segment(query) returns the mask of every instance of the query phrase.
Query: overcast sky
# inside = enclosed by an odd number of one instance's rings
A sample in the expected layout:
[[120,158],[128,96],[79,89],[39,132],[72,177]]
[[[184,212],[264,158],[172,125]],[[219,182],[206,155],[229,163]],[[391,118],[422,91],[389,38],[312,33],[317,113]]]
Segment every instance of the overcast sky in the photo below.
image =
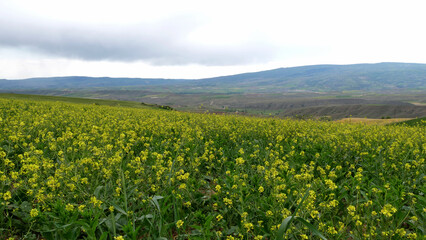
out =
[[426,33],[424,26],[426,22],[426,0],[301,0],[261,1],[239,0],[215,1],[157,0],[153,1],[131,0],[110,1],[106,0],[0,0],[0,78],[15,79],[34,77],[63,76],[72,75],[123,77],[199,78],[286,67],[319,64],[340,64],[390,62],[407,62],[426,63]]

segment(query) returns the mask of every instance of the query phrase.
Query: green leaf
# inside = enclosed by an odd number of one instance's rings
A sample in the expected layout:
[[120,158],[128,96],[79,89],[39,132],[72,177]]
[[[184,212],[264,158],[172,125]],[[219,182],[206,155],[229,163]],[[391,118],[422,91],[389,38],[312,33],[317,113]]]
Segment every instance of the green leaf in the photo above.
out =
[[151,203],[153,203],[157,208],[160,213],[161,213],[161,209],[159,204],[158,201],[159,199],[163,199],[165,197],[159,196],[154,196],[151,201]]
[[100,196],[100,194],[99,196],[101,189],[102,191],[103,186],[99,186],[95,189],[94,194],[94,196],[97,198],[101,197]]
[[127,212],[122,209],[122,208],[115,204],[111,204],[114,208],[115,209],[121,213],[126,216],[128,215]]
[[142,216],[137,218],[136,220],[142,220],[150,218],[151,218],[152,220],[153,216],[152,214],[146,214],[148,215],[144,215]]
[[108,236],[108,232],[105,232],[100,236],[99,240],[106,240]]
[[116,213],[114,220],[117,221],[119,220],[122,215],[122,213],[118,213],[117,215]]
[[311,231],[313,235],[315,235],[324,240],[327,240],[327,238],[326,238],[310,223],[303,218],[299,217],[295,217],[295,220],[297,220],[306,226]]
[[317,236],[324,240],[326,240],[328,239],[324,237],[321,232],[320,232],[310,223],[303,218],[296,216],[290,216],[285,219],[284,220],[280,227],[279,231],[278,232],[279,235],[278,235],[277,239],[284,239],[284,235],[287,230],[289,227],[292,220],[298,221],[305,225],[312,233],[312,234]]
[[284,238],[284,234],[286,233],[294,218],[293,216],[297,216],[296,215],[298,211],[301,207],[308,196],[309,194],[309,190],[311,189],[307,189],[307,190],[301,201],[296,208],[296,209],[292,216],[290,216],[283,220],[282,224],[281,224],[277,234],[278,234],[277,239],[279,240],[283,240]]
[[96,220],[92,222],[92,224],[91,229],[93,233],[94,233],[99,225],[99,221],[97,218]]
[[284,239],[284,235],[288,229],[290,225],[291,221],[292,223],[293,216],[291,216],[287,217],[287,218],[283,220],[282,224],[281,224],[277,234],[278,234],[277,239],[280,240]]
[[227,235],[230,235],[234,233],[238,233],[238,227],[236,226],[231,226],[226,232]]

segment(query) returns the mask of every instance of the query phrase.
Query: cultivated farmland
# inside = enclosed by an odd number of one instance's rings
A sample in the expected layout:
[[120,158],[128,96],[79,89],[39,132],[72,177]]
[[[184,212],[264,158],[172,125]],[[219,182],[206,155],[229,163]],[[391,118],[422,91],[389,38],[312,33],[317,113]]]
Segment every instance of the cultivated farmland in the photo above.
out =
[[[386,126],[315,121],[311,120],[301,121],[285,119],[187,113],[150,108],[136,108],[0,98],[0,239],[271,239],[276,239],[283,220],[295,214],[311,224],[328,239],[423,239],[424,233],[426,207],[425,186],[426,128],[423,123],[412,126],[392,125]],[[294,221],[285,233],[286,239],[318,239],[314,232],[299,221]]]

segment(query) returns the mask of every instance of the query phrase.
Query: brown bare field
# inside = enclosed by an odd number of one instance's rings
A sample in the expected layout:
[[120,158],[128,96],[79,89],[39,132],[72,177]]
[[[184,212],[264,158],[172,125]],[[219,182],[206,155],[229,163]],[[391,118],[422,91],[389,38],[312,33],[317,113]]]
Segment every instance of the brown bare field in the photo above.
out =
[[334,122],[353,123],[362,123],[369,124],[384,125],[392,123],[410,120],[413,118],[401,118],[385,119],[381,119],[363,118],[342,118],[344,119],[337,120]]
[[411,104],[418,106],[426,106],[426,103],[415,102],[411,102]]

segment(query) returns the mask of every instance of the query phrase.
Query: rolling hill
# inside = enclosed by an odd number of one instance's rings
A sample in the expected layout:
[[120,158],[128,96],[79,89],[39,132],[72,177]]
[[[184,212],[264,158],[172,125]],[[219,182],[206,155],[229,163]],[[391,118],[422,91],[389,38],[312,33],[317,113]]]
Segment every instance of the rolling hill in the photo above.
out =
[[317,65],[287,68],[282,68],[266,71],[205,79],[199,82],[200,85],[211,86],[223,85],[223,86],[247,88],[252,90],[258,88],[264,91],[299,90],[322,91],[348,91],[355,90],[372,91],[407,90],[411,89],[426,90],[426,64],[396,63],[379,63],[377,64],[332,65]]
[[320,92],[343,91],[361,91],[376,92],[391,91],[426,90],[426,64],[402,63],[379,63],[375,64],[331,65],[319,65],[285,68],[226,76],[202,79],[192,81],[180,79],[123,78],[110,78],[106,77],[98,78],[73,76],[67,77],[37,78],[18,80],[0,80],[0,90],[14,90],[67,89],[114,88],[127,87],[144,89],[168,87],[168,91],[183,92],[234,92],[267,93],[291,91],[311,91]]
[[55,77],[37,78],[33,78],[18,80],[0,80],[0,90],[13,90],[56,89],[76,89],[99,88],[111,88],[129,86],[170,85],[184,82],[185,80],[172,79],[174,80],[167,79],[143,78],[121,78],[99,77],[70,76],[69,76],[65,77]]

